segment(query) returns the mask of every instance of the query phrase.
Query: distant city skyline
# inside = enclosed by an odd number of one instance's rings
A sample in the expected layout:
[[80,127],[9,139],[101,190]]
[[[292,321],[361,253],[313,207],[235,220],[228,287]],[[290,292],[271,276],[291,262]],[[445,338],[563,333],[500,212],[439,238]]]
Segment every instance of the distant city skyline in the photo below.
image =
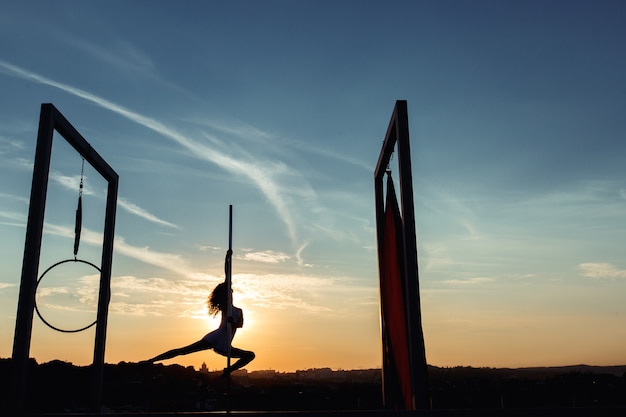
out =
[[[207,315],[206,296],[224,277],[223,263],[228,243],[228,205],[233,204],[233,283],[235,304],[244,310],[244,324],[232,343],[257,354],[248,369],[367,369],[381,366],[373,174],[395,100],[408,100],[422,312],[427,363],[437,366],[515,367],[579,364],[609,365],[626,363],[626,262],[623,257],[626,234],[626,107],[625,2],[616,1],[502,1],[290,2],[281,0],[216,3],[193,0],[182,4],[156,1],[56,2],[36,1],[4,3],[0,28],[0,357],[11,357],[40,104],[52,102],[120,176],[112,286],[105,362],[138,362],[171,348],[194,342],[217,326],[220,318]],[[62,140],[54,140],[40,270],[72,256],[73,231],[82,159]],[[36,301],[50,321],[69,328],[92,322],[97,280],[94,270],[69,264],[42,282]],[[92,362],[94,330],[68,335],[51,331],[35,317],[30,356],[41,362],[57,359],[83,366]],[[100,262],[105,185],[93,168],[85,166],[80,259]],[[210,351],[163,362],[223,369],[226,359]]]

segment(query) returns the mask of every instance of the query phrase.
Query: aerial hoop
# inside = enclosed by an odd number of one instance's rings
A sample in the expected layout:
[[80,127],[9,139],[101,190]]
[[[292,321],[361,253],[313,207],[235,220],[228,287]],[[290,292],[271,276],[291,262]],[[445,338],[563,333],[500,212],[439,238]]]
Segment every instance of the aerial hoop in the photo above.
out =
[[[43,323],[52,329],[60,332],[67,333],[75,333],[83,331],[89,329],[97,323],[97,319],[90,324],[81,328],[77,329],[64,329],[57,327],[53,325],[45,319],[38,308],[36,296],[35,297],[34,305],[36,313]],[[101,273],[100,268],[94,264],[88,261],[75,258],[70,258],[56,263],[51,266],[41,275],[37,281],[35,288],[35,295],[37,290],[40,283],[48,272],[60,265],[70,262],[76,262],[86,264],[92,267]]]
[[35,294],[34,307],[37,314],[44,324],[56,331],[67,333],[74,333],[83,331],[93,326],[97,323],[97,319],[87,326],[77,329],[66,330],[55,326],[48,322],[42,315],[38,308],[36,298],[36,294],[39,284],[48,272],[58,266],[70,262],[76,262],[86,264],[94,268],[101,273],[101,269],[91,262],[83,260],[77,258],[79,248],[82,225],[82,196],[84,184],[84,158],[82,158],[82,163],[77,207],[76,211],[75,224],[74,251],[74,258],[67,259],[56,263],[48,268],[37,280],[35,288]]

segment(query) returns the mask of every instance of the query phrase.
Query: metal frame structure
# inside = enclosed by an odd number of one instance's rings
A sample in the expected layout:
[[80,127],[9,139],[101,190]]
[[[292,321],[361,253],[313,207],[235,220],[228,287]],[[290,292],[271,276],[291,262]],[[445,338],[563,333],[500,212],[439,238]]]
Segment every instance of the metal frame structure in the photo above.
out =
[[53,136],[55,130],[108,182],[101,265],[101,271],[98,301],[93,362],[93,378],[92,405],[96,413],[100,407],[109,301],[118,185],[118,175],[56,108],[51,103],[42,103],[41,108],[33,175],[18,304],[12,357],[13,369],[12,387],[17,391],[12,398],[15,414],[22,414],[26,397],[28,365],[35,301],[35,293],[40,257]]
[[[429,409],[428,379],[424,340],[422,328],[421,315],[415,223],[413,189],[409,138],[407,102],[403,100],[397,100],[395,105],[375,170],[375,193],[378,251],[380,257],[382,252],[385,209],[385,204],[383,180],[396,144],[398,165],[399,171],[402,226],[402,237],[404,253],[405,299],[408,329],[409,356],[411,365],[412,392],[415,408],[420,409]],[[384,378],[385,370],[383,365],[383,389],[385,389]]]

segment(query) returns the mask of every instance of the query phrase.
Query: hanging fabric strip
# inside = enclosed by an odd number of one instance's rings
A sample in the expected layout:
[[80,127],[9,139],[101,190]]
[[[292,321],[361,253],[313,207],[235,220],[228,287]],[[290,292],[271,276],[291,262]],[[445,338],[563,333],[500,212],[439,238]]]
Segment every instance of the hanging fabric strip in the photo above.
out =
[[82,226],[82,196],[79,196],[77,209],[76,211],[75,228],[74,251],[74,255],[76,259],[78,253],[80,241]]
[[384,375],[394,379],[393,387],[398,391],[385,394],[396,409],[411,410],[413,401],[412,396],[412,384],[411,380],[408,335],[405,301],[405,293],[403,259],[402,220],[391,175],[388,174],[384,232],[383,257],[382,281],[381,289],[383,317],[385,333],[383,336],[391,369],[392,375]]
[[79,190],[78,204],[76,212],[75,225],[74,255],[75,259],[76,259],[78,253],[80,241],[81,232],[82,228],[82,195],[84,183],[83,184],[84,176],[84,167],[85,159],[82,157],[81,172]]

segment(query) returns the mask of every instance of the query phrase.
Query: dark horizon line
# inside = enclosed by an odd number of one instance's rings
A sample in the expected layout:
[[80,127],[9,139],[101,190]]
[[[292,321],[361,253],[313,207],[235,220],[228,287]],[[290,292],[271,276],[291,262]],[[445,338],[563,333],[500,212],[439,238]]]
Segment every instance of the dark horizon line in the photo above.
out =
[[[484,366],[462,365],[442,366],[427,364],[428,368],[441,369],[475,369],[498,370],[528,370],[551,369],[555,370],[573,368],[594,368],[598,369],[607,368],[623,368],[626,372],[626,364],[612,365],[593,365],[581,363],[580,364],[562,365],[526,366],[514,367],[496,367]],[[306,371],[325,370],[329,370],[333,372],[366,371],[373,371],[378,370],[382,371],[382,367],[358,368],[347,369],[341,368],[333,368],[329,367],[314,367],[303,369],[299,369],[292,371],[287,371],[275,369],[262,369],[250,371],[245,369],[248,373],[257,372],[265,372],[272,371],[278,373],[293,373]],[[55,362],[60,362],[79,367],[88,367],[93,365],[76,365],[72,362],[67,361],[60,359],[54,359],[44,362],[38,362],[36,358],[28,358],[33,361],[38,365],[42,365]],[[201,366],[189,365],[183,365],[178,363],[166,364],[156,363],[149,365],[158,366],[180,366],[186,368],[191,367],[201,369]],[[135,365],[140,364],[140,362],[124,361],[120,361],[116,363],[105,362],[105,365],[122,365],[120,364]],[[0,361],[11,361],[12,357],[4,358],[0,357]],[[222,372],[222,369],[211,371],[208,372]]]

